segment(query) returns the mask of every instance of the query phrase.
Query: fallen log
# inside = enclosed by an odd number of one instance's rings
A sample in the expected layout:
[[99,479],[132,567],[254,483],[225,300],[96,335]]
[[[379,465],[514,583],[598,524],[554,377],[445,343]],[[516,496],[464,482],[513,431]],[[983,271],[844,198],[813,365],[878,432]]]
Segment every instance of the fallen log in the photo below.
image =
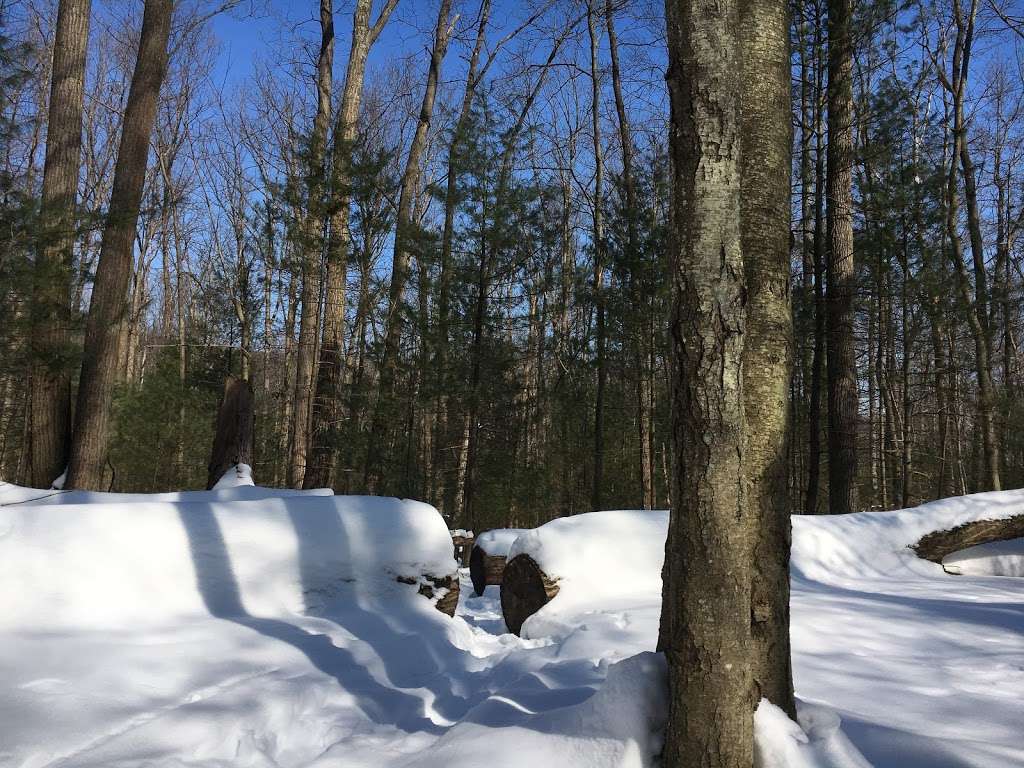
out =
[[433,599],[436,591],[445,590],[435,604],[436,609],[449,616],[454,616],[460,592],[460,585],[458,575],[454,574],[446,576],[438,577],[426,575],[418,579],[400,576],[396,578],[400,583],[414,585],[419,583],[418,593],[428,599]]
[[526,529],[494,529],[480,534],[476,539],[469,557],[470,576],[476,596],[482,596],[486,586],[500,586],[509,551],[516,540],[524,533]]
[[526,554],[518,554],[505,565],[502,577],[500,594],[502,610],[506,625],[509,631],[516,635],[520,633],[524,621],[539,610],[558,594],[559,588],[557,582],[542,571],[533,558]]
[[944,558],[954,553],[977,545],[1019,538],[1024,538],[1024,514],[1002,519],[972,521],[948,530],[936,531],[927,534],[911,547],[917,556],[935,563],[941,564]]

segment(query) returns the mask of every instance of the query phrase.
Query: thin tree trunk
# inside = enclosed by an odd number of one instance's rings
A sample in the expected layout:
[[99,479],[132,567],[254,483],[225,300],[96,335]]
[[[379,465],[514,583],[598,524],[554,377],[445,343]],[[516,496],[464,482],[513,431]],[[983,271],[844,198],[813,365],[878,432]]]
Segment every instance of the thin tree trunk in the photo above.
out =
[[68,481],[68,487],[95,490],[102,489],[108,448],[110,411],[117,366],[117,327],[125,314],[126,295],[132,264],[133,244],[143,191],[147,161],[159,93],[167,69],[168,45],[173,7],[173,0],[146,0],[137,59],[127,102],[115,171],[110,202],[87,322]]
[[386,429],[385,423],[394,398],[400,342],[404,323],[402,309],[403,298],[409,275],[412,245],[416,225],[413,214],[413,203],[416,196],[423,153],[426,147],[443,60],[445,56],[452,28],[450,17],[452,0],[442,0],[437,17],[434,39],[419,117],[408,155],[402,179],[397,217],[386,326],[377,401],[373,418],[364,479],[368,492],[373,492],[382,478],[380,450],[380,439]]
[[[291,454],[289,463],[288,484],[292,487],[303,486],[310,443],[311,408],[317,359],[317,332],[320,324],[323,256],[325,153],[332,108],[331,101],[334,39],[333,0],[320,0],[321,43],[317,65],[317,105],[308,152],[308,164],[306,184],[307,200],[303,214],[301,244],[302,253],[301,272],[302,276],[301,299],[302,306],[296,360]],[[357,39],[353,31],[353,45]]]
[[851,0],[828,0],[828,86],[827,207],[828,252],[827,321],[827,368],[829,415],[828,446],[830,512],[837,515],[858,510],[857,454],[858,392],[854,343],[854,305],[855,283],[852,218],[853,115],[852,76]]
[[71,312],[71,280],[82,135],[82,119],[86,53],[92,0],[62,0],[59,5],[54,42],[41,206],[40,245],[34,268],[29,338],[31,367],[30,374],[30,407],[25,414],[28,421],[27,471],[23,482],[30,486],[46,488],[67,468],[71,434],[71,375],[69,359]]
[[596,311],[596,331],[595,344],[597,377],[594,418],[594,451],[592,505],[593,510],[601,510],[603,502],[604,465],[604,406],[607,375],[606,362],[606,329],[604,283],[603,163],[603,154],[600,135],[600,90],[598,60],[598,39],[594,9],[592,1],[588,6],[587,18],[590,44],[591,105],[592,134],[594,149],[595,171],[592,236],[594,253],[594,288]]

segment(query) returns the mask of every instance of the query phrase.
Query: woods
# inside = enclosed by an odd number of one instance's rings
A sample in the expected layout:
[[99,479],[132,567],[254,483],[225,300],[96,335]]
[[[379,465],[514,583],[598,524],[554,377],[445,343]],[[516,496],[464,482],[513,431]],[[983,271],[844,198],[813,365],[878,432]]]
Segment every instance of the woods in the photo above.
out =
[[[1010,2],[851,0],[620,0],[375,0],[309,2],[0,0],[0,479],[42,489],[142,492],[213,487],[230,467],[246,463],[261,486],[421,499],[439,510],[450,530],[527,529],[587,511],[669,509],[658,644],[669,665],[664,765],[752,766],[754,712],[762,698],[796,718],[789,632],[791,517],[905,509],[936,498],[1024,486],[1024,408],[1019,404],[1024,282],[1024,93],[1020,68],[1024,23]],[[496,537],[478,539],[471,558],[476,593],[501,582],[506,627],[514,633],[559,591],[558,577]],[[966,523],[916,539],[915,551],[936,563],[960,546],[1019,537],[1019,516]],[[458,606],[459,578],[438,572],[409,580],[451,616]]]
[[[205,483],[205,455],[190,442],[209,446],[222,382],[231,374],[252,382],[258,411],[254,469],[268,483],[414,496],[437,504],[455,527],[528,525],[597,507],[666,507],[673,501],[668,259],[671,224],[667,107],[659,86],[664,19],[640,3],[593,0],[579,3],[537,2],[497,18],[489,1],[405,8],[398,2],[303,8],[293,45],[304,53],[292,66],[257,57],[235,83],[217,82],[219,30],[277,24],[255,8],[176,5],[165,81],[160,84],[158,6],[134,17],[103,6],[62,2],[53,25],[36,3],[6,3],[7,39],[5,94],[5,196],[2,463],[4,477],[47,486],[70,462],[72,481],[86,487],[146,490]],[[788,415],[763,434],[767,446],[784,437],[785,484],[764,491],[790,508],[811,512],[893,508],[954,493],[1020,484],[1019,379],[1020,290],[1019,89],[1000,46],[1019,44],[1012,15],[977,3],[903,8],[806,2],[792,10],[787,70],[792,98],[792,184],[759,209],[768,220],[788,218],[787,264],[754,286],[748,301],[794,311],[793,352],[749,351],[777,401],[787,380]],[[755,5],[738,10],[742,41],[752,56],[769,12]],[[145,54],[106,30],[138,31],[148,18]],[[747,244],[778,251],[755,222]],[[392,23],[419,30],[403,48]],[[373,64],[377,46],[402,67]],[[762,80],[755,98],[780,99]],[[141,102],[159,91],[150,121]]]

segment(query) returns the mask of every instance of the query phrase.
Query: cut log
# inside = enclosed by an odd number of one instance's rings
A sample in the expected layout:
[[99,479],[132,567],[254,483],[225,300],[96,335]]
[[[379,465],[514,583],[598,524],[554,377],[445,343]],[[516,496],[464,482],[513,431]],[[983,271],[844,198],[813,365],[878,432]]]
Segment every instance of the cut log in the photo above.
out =
[[454,550],[454,557],[460,563],[463,568],[469,565],[471,551],[474,546],[474,537],[472,531],[459,530],[449,531],[451,532]]
[[1024,537],[1024,514],[996,520],[982,520],[966,523],[952,529],[932,532],[922,537],[912,548],[918,557],[941,564],[944,558],[955,552],[982,544]]
[[472,549],[469,559],[469,571],[476,596],[482,596],[486,586],[501,585],[507,559],[505,555],[490,555],[481,545],[475,544]]
[[215,435],[208,470],[208,481],[207,490],[212,489],[225,472],[233,466],[241,464],[252,465],[253,461],[254,433],[254,399],[252,387],[248,381],[229,375],[225,381],[224,393],[218,412]]
[[548,576],[529,555],[519,554],[511,559],[505,566],[501,582],[501,602],[504,619],[508,630],[514,634],[519,635],[524,621],[535,613],[557,595],[559,589],[556,580]]
[[436,609],[449,616],[454,616],[460,592],[460,585],[458,575],[454,574],[446,576],[438,577],[427,575],[419,579],[401,576],[396,579],[401,583],[413,585],[419,583],[418,594],[430,599],[434,598],[435,590],[445,590],[435,604]]

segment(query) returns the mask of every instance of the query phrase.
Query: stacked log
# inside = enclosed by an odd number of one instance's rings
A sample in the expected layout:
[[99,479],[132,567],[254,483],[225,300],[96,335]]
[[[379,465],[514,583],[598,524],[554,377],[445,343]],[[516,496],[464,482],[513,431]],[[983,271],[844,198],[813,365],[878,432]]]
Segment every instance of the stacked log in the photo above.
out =
[[505,565],[500,590],[502,611],[508,631],[519,636],[524,621],[539,610],[558,594],[559,588],[556,580],[545,573],[528,554],[518,554]]
[[454,558],[464,567],[469,566],[471,555],[471,551],[474,546],[474,535],[472,531],[467,531],[459,529],[450,531],[452,538],[454,550]]
[[922,537],[912,548],[918,557],[940,564],[945,557],[959,551],[978,545],[1019,538],[1024,538],[1024,514],[1002,519],[972,521],[948,530],[934,531]]
[[418,594],[433,600],[436,590],[446,590],[442,596],[436,601],[435,608],[449,616],[454,616],[460,592],[460,582],[457,574],[439,577],[426,575],[420,579],[400,576],[396,579],[401,583],[413,585],[419,583]]
[[486,586],[501,585],[507,559],[505,555],[492,555],[487,553],[481,545],[474,545],[470,554],[469,563],[470,576],[476,596],[483,596]]

